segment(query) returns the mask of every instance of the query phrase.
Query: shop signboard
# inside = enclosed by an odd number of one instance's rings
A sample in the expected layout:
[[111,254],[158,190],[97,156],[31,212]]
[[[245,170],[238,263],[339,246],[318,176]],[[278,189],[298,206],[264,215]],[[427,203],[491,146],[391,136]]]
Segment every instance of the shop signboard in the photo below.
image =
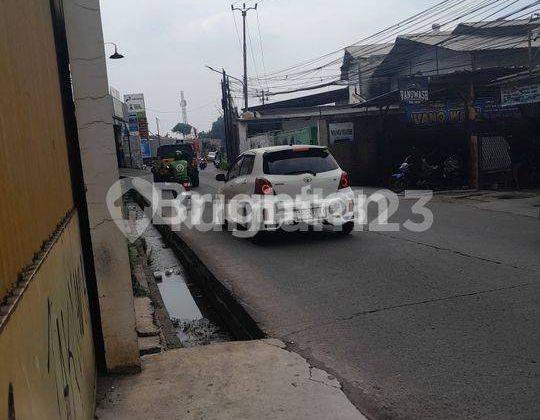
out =
[[346,122],[342,123],[329,123],[329,144],[332,145],[336,143],[350,143],[354,142],[354,126],[353,122]]
[[151,158],[151,149],[149,141],[145,138],[141,138],[140,149],[141,147],[141,152],[143,159],[147,158]]
[[442,102],[432,102],[420,105],[414,104],[410,104],[406,105],[405,110],[406,118],[409,123],[420,126],[427,126],[440,124],[455,123],[463,122],[465,117],[464,107],[463,104],[450,104]]
[[521,117],[521,113],[519,107],[512,105],[508,106],[504,106],[492,99],[479,99],[475,101],[475,107],[477,114],[481,119],[488,120],[498,119],[513,118],[517,118]]
[[138,94],[128,94],[124,95],[124,101],[126,104],[130,112],[137,112],[144,111],[145,109],[145,103],[144,94],[140,93],[136,93]]
[[399,87],[401,102],[408,104],[420,104],[429,101],[429,96],[428,77],[405,77],[400,79],[398,83]]
[[[447,124],[464,123],[466,116],[465,107],[463,102],[430,102],[423,104],[409,104],[405,106],[405,114],[407,123],[418,126],[430,126],[440,124]],[[515,106],[504,107],[492,99],[477,99],[474,103],[474,111],[470,117],[476,120],[488,120],[514,118],[519,118],[521,115],[519,108]]]
[[532,84],[534,85],[505,87],[501,88],[501,104],[504,106],[512,106],[540,102],[540,84]]
[[138,133],[139,129],[138,120],[137,116],[134,114],[129,114],[128,118],[129,128],[130,133]]

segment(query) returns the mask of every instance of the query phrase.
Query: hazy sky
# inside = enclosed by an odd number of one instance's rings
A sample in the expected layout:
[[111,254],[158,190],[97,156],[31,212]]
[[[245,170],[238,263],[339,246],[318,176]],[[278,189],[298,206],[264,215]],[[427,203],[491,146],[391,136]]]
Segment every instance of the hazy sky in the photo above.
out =
[[[242,71],[241,51],[229,0],[101,0],[102,17],[105,41],[115,42],[126,57],[117,61],[108,60],[110,84],[124,93],[144,92],[151,132],[155,132],[155,116],[159,117],[162,134],[180,120],[179,95],[183,89],[188,103],[188,122],[201,130],[207,130],[218,115],[221,94],[218,75],[206,69],[205,64],[219,68],[224,67],[230,74],[241,77]],[[265,68],[269,73],[341,48],[434,4],[437,0],[259,0],[258,10]],[[258,74],[264,74],[256,13],[250,12],[248,20]],[[241,32],[241,15],[236,11],[236,24]],[[254,68],[250,54],[249,71],[254,74]],[[251,99],[251,105],[259,102],[255,99]]]

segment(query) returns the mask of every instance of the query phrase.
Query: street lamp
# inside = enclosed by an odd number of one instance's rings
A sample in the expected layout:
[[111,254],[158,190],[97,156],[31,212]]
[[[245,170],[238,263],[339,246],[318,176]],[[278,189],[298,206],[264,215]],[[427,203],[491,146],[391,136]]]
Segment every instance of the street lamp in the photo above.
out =
[[110,56],[108,57],[111,59],[121,59],[125,56],[119,53],[118,52],[118,48],[116,44],[111,42],[106,42],[105,45],[113,45],[114,47],[114,53]]

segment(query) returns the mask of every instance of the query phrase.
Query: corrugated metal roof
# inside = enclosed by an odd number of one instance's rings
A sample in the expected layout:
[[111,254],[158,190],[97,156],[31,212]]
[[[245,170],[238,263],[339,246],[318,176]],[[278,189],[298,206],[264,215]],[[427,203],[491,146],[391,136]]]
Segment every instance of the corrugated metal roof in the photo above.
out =
[[513,20],[496,20],[488,22],[483,21],[477,22],[469,22],[461,23],[453,30],[454,34],[484,34],[501,35],[527,35],[529,28],[538,26],[538,22],[534,21],[532,22],[528,19],[517,19]]
[[354,59],[361,58],[367,58],[377,56],[385,55],[389,53],[393,47],[395,43],[384,43],[382,44],[375,44],[357,45],[353,45],[345,48],[345,52],[351,55]]
[[[433,46],[437,46],[456,51],[461,51],[466,52],[484,50],[494,50],[511,49],[528,48],[528,40],[526,36],[519,35],[509,36],[470,35],[456,35],[447,32],[435,33],[430,33],[407,35],[398,37],[406,40]],[[533,41],[533,47],[540,47],[540,41]]]

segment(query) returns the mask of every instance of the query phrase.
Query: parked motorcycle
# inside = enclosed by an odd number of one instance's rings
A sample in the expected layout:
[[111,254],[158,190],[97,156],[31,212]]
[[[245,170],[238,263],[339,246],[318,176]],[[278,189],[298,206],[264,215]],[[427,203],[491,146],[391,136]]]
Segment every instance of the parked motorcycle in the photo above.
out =
[[463,171],[462,164],[461,160],[458,155],[452,154],[446,158],[442,164],[442,172],[443,182],[446,187],[461,187],[463,184]]
[[419,175],[416,183],[416,187],[420,189],[433,190],[439,189],[441,182],[442,178],[441,171],[441,166],[439,165],[429,163],[426,158],[422,157],[421,162],[421,171]]
[[411,181],[410,170],[410,165],[408,161],[410,157],[409,155],[394,174],[392,174],[391,187],[392,190],[397,193],[401,192],[407,189]]
[[410,188],[427,189],[437,189],[441,182],[441,170],[440,165],[431,165],[424,156],[416,160],[412,155],[408,155],[405,159],[396,172],[392,174],[391,187],[393,191],[398,193]]

